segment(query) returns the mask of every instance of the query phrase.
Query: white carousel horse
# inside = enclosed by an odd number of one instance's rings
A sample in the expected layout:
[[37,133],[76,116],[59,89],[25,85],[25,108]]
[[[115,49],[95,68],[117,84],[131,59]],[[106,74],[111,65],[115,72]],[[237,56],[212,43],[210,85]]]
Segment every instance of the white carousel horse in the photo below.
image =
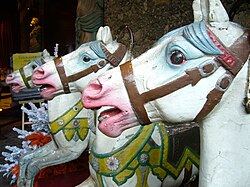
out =
[[[189,182],[198,174],[199,158],[199,135],[195,124],[182,124],[175,129],[176,133],[171,133],[170,127],[166,127],[164,123],[156,123],[149,126],[141,127],[137,126],[124,131],[121,135],[115,138],[111,138],[104,135],[97,127],[96,132],[95,142],[91,148],[90,165],[91,178],[90,178],[79,186],[107,186],[126,186],[130,185],[135,186],[178,186]],[[33,83],[48,88],[41,94],[46,97],[50,98],[58,94],[65,93],[65,88],[70,87],[70,92],[81,91],[85,86],[87,82],[82,82],[78,74],[79,69],[85,66],[85,63],[80,64],[70,61],[66,58],[62,58],[63,64],[66,73],[62,73],[64,77],[68,77],[68,81],[65,81],[58,75],[61,71],[57,68],[47,63],[35,70],[32,77]],[[183,142],[175,136],[178,132]],[[65,82],[70,82],[68,86],[64,86]],[[106,117],[103,112],[101,119]],[[115,115],[115,110],[113,114],[107,113],[109,115]],[[195,134],[196,138],[191,139]],[[83,61],[86,55],[84,54]]]
[[[91,141],[90,138],[93,138],[93,133],[89,129],[90,124],[94,125],[92,121],[93,119],[91,113],[87,113],[87,110],[83,108],[80,99],[81,95],[76,93],[65,95],[63,95],[51,101],[48,101],[49,124],[53,141],[50,142],[36,150],[28,153],[22,156],[19,161],[19,166],[20,170],[18,180],[18,186],[33,186],[33,181],[35,176],[39,171],[41,169],[46,167],[63,163],[73,160],[79,157]],[[7,84],[12,86],[12,91],[17,93],[25,88],[33,88],[34,86],[31,81],[31,76],[35,68],[40,66],[46,62],[54,59],[54,57],[47,54],[43,52],[43,56],[35,59],[30,62],[25,66],[7,76],[6,81]],[[60,103],[66,103],[63,105]]]
[[[24,156],[20,160],[20,173],[18,181],[18,186],[32,186],[34,177],[39,171],[39,170],[48,166],[64,163],[72,160],[78,158],[81,154],[92,141],[94,137],[93,133],[88,129],[95,130],[94,115],[93,111],[84,109],[81,103],[81,93],[71,93],[62,95],[61,95],[48,102],[49,122],[51,133],[53,137],[53,141],[38,149],[38,150]],[[109,63],[109,58],[116,58],[117,65],[121,61],[120,56],[115,56],[109,52],[109,48],[115,51],[118,47],[122,54],[126,54],[126,47],[112,40],[112,36],[109,27],[101,27],[98,32],[97,37],[98,41],[84,44],[75,51],[60,58],[66,59],[72,63],[83,63],[83,60],[89,58],[88,64],[80,69],[79,70],[87,69],[88,66],[95,67],[95,64],[101,61],[104,63]],[[14,90],[18,91],[18,88],[23,88],[17,85],[22,85],[23,80],[18,80],[13,77],[21,78],[20,77],[16,71],[15,74],[8,76],[13,78],[5,81],[9,84],[15,83]],[[102,49],[95,51],[90,51],[90,46],[102,45]],[[106,70],[100,68],[100,71],[91,74],[91,79]],[[85,85],[90,79],[87,73],[83,79],[82,77],[82,82],[86,81]],[[46,61],[46,65],[54,64],[54,60]],[[109,57],[105,57],[108,52]],[[28,67],[23,69],[28,71]],[[50,96],[51,100],[54,96]],[[33,69],[29,70],[33,72]],[[48,99],[50,98],[46,97],[44,98]]]
[[18,70],[17,70],[10,74],[6,77],[6,84],[11,85],[11,88],[13,92],[17,93],[21,90],[25,88],[31,88],[33,85],[31,80],[31,76],[35,68],[42,65],[42,64],[51,59],[53,59],[52,55],[51,57],[50,55],[46,49],[42,52],[41,56],[32,60],[26,65]]
[[235,23],[229,22],[227,13],[219,0],[194,0],[193,4],[194,16],[194,23],[172,31],[163,36],[152,48],[137,58],[107,72],[90,82],[84,90],[82,100],[86,108],[99,108],[103,106],[110,106],[115,109],[106,113],[111,115],[100,122],[99,129],[109,137],[120,137],[124,130],[158,121],[175,124],[185,122],[198,122],[200,127],[201,147],[199,178],[199,187],[222,187],[249,186],[250,182],[250,157],[249,153],[250,147],[250,115],[246,113],[243,104],[248,84],[248,75],[249,37],[247,30]]

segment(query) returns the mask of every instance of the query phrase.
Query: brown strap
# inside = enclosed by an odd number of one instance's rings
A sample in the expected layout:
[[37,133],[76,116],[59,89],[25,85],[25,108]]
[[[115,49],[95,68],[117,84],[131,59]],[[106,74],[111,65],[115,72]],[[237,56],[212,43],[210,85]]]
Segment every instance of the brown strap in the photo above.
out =
[[202,77],[201,77],[200,73],[197,68],[195,68],[186,71],[186,74],[178,78],[177,79],[166,84],[148,91],[141,94],[144,99],[145,104],[146,103],[162,97],[171,93],[186,86],[190,84],[194,86],[195,85],[197,84]]
[[127,49],[125,45],[121,44],[119,44],[119,46],[116,51],[112,54],[107,50],[105,46],[101,44],[101,48],[106,56],[106,59],[115,67],[117,67],[118,66],[125,55],[127,51]]
[[90,74],[94,72],[96,72],[101,68],[99,67],[95,64],[86,69],[82,71],[75,74],[71,75],[67,77],[68,81],[68,82],[72,82],[77,80]]
[[196,117],[195,117],[194,121],[198,122],[202,120],[206,115],[212,111],[215,106],[219,103],[222,97],[226,90],[230,85],[235,76],[236,76],[247,60],[250,51],[248,37],[249,39],[249,34],[246,32],[232,44],[229,48],[225,47],[215,35],[214,36],[210,30],[209,35],[215,44],[220,50],[224,52],[225,53],[216,57],[217,62],[221,64],[227,71],[225,75],[222,79],[218,81],[217,86],[217,87],[212,90],[207,96],[207,100],[203,107]]
[[217,81],[216,87],[212,90],[211,90],[207,96],[207,100],[200,112],[197,115],[194,120],[194,121],[198,122],[202,120],[206,115],[210,113],[217,104],[218,103],[219,103],[223,95],[230,85],[233,79],[233,78],[230,72],[228,71],[222,78]]
[[56,68],[58,72],[58,74],[60,78],[63,88],[64,92],[66,93],[70,93],[69,85],[68,82],[64,68],[63,64],[62,63],[62,58],[60,57],[56,58],[55,57],[54,61]]
[[130,99],[131,104],[140,124],[144,125],[149,124],[151,123],[146,111],[144,107],[144,103],[143,97],[141,97],[137,89],[135,79],[134,81],[134,76],[131,61],[129,61],[121,65],[120,66],[121,72],[123,79],[124,84],[126,88],[128,95]]
[[[151,123],[144,107],[144,104],[167,95],[190,84],[194,86],[195,85],[202,79],[202,77],[198,68],[195,68],[187,70],[185,75],[182,76],[177,79],[166,84],[156,88],[140,94],[139,93],[136,86],[136,81],[135,83],[134,76],[131,61],[129,61],[124,64],[120,66],[124,84],[126,88],[131,104],[140,124],[144,124],[143,125]],[[212,64],[208,64],[203,67],[203,71],[205,71],[209,74],[211,72],[215,70],[209,66]]]
[[248,38],[249,38],[249,34],[247,31],[243,33],[244,34],[240,37],[229,47],[224,46],[222,42],[208,29],[207,29],[209,36],[213,42],[216,46],[218,48],[224,53],[222,54],[217,56],[216,58],[219,63],[227,70],[233,75],[236,76],[239,71],[245,63],[247,61],[250,51],[249,43]]

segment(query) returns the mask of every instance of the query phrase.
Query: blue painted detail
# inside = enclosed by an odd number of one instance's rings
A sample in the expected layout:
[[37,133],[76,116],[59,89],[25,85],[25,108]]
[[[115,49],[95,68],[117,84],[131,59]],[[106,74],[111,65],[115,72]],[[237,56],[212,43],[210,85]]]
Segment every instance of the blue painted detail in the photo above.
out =
[[216,55],[223,54],[215,45],[210,38],[207,32],[205,23],[203,22],[195,22],[191,24],[186,26],[183,31],[183,36],[191,43],[197,48],[203,52],[207,54],[211,54]]

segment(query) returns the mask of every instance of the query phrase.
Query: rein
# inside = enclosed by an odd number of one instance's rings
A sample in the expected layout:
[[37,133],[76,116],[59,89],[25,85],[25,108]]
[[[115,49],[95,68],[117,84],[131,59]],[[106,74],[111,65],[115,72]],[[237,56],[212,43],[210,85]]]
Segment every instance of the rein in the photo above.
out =
[[75,74],[68,76],[66,75],[63,63],[62,57],[59,57],[55,59],[54,60],[55,65],[57,70],[65,93],[70,93],[69,82],[73,82],[94,72],[96,73],[96,72],[104,67],[107,63],[107,62],[114,66],[114,67],[118,66],[121,61],[123,58],[127,50],[125,45],[121,44],[119,44],[119,46],[117,50],[112,54],[108,51],[104,45],[101,45],[101,48],[106,57],[105,60],[102,60],[100,61],[96,64],[92,65],[86,69],[83,70]]
[[147,114],[144,104],[162,97],[167,95],[180,89],[188,85],[195,86],[201,79],[211,75],[221,66],[225,68],[226,72],[217,82],[214,89],[207,95],[207,100],[203,107],[193,121],[199,122],[201,120],[219,103],[223,95],[227,89],[230,85],[234,78],[243,66],[246,61],[248,57],[249,51],[249,45],[247,40],[248,34],[244,33],[233,45],[228,48],[223,45],[219,40],[212,32],[208,30],[208,33],[214,44],[224,53],[215,57],[214,61],[204,62],[198,67],[186,70],[186,74],[168,83],[161,86],[148,91],[144,92],[140,94],[136,86],[136,82],[134,78],[133,68],[131,61],[125,62],[127,63],[121,65],[120,67],[123,80],[125,86],[133,109],[138,119],[139,123],[143,125],[150,124],[151,122]]

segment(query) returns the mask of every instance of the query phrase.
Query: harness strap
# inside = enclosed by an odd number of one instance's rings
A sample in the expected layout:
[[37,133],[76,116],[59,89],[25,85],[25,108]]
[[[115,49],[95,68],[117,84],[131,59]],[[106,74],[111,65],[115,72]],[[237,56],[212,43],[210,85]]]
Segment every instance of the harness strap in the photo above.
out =
[[200,73],[202,72],[197,68],[190,69],[186,71],[186,74],[173,81],[161,86],[140,94],[136,86],[136,81],[135,83],[134,77],[131,60],[119,66],[121,67],[120,68],[123,79],[124,84],[126,88],[132,106],[136,116],[137,116],[139,123],[145,125],[151,123],[144,106],[144,104],[169,94],[190,84],[193,86],[197,84],[203,77],[203,76],[207,76],[207,74],[210,74],[216,70],[216,66],[215,66],[211,64],[205,64],[201,68],[203,73],[206,73],[205,75]]
[[67,77],[62,63],[62,58],[60,57],[56,58],[55,57],[54,61],[56,68],[58,72],[58,74],[60,78],[63,88],[63,89],[66,94],[69,93],[70,93],[70,91]]
[[[60,78],[63,88],[63,89],[66,94],[71,92],[70,91],[69,86],[69,82],[73,82],[94,72],[96,73],[96,72],[104,67],[107,63],[103,60],[99,61],[98,64],[91,65],[89,68],[85,69],[84,70],[77,73],[69,76],[67,78],[62,61],[62,57],[54,59],[54,62]],[[127,50],[125,45],[121,44],[119,44],[119,46],[116,51],[112,54],[108,51],[104,45],[101,45],[101,48],[106,56],[106,60],[114,66],[117,67],[125,55]]]
[[19,69],[20,74],[24,83],[27,88],[31,88],[31,87],[28,82],[30,79],[31,81],[31,76],[26,77],[24,73],[24,71],[23,67]]
[[117,67],[125,55],[127,50],[126,46],[122,44],[119,44],[119,46],[116,51],[112,54],[107,50],[105,46],[101,44],[101,48],[105,55],[106,55],[106,59],[115,67]]
[[218,85],[212,90],[211,90],[207,96],[207,100],[203,107],[196,117],[195,117],[194,121],[198,122],[202,120],[208,113],[210,113],[217,104],[218,103],[219,103],[224,93],[230,85],[233,79],[230,73],[228,71],[222,78],[218,80],[216,85]]
[[[92,65],[88,68],[82,71],[75,74],[71,75],[67,77],[68,82],[72,82],[77,80],[90,74],[94,72],[96,73],[98,70],[102,68],[103,67],[99,67],[99,66],[95,64],[93,65]],[[105,61],[100,61],[103,62]]]
[[123,79],[123,81],[127,91],[131,104],[136,116],[137,116],[139,123],[144,125],[147,124],[151,123],[146,111],[144,107],[144,98],[140,95],[138,90],[136,86],[136,81],[135,83],[134,76],[131,61],[129,61],[121,65],[120,66],[121,72]]
[[249,37],[249,33],[245,32],[242,36],[235,41],[233,45],[232,45],[228,48],[224,46],[223,45],[220,41],[212,32],[208,30],[209,35],[212,40],[217,47],[222,51],[223,51],[224,55],[223,54],[216,57],[216,61],[226,69],[227,71],[217,82],[216,86],[207,96],[207,100],[203,107],[196,117],[195,117],[194,121],[198,122],[202,120],[206,115],[212,111],[215,106],[219,103],[223,95],[228,88],[235,77],[241,69],[247,60],[250,51],[249,46],[249,41],[246,39]]

